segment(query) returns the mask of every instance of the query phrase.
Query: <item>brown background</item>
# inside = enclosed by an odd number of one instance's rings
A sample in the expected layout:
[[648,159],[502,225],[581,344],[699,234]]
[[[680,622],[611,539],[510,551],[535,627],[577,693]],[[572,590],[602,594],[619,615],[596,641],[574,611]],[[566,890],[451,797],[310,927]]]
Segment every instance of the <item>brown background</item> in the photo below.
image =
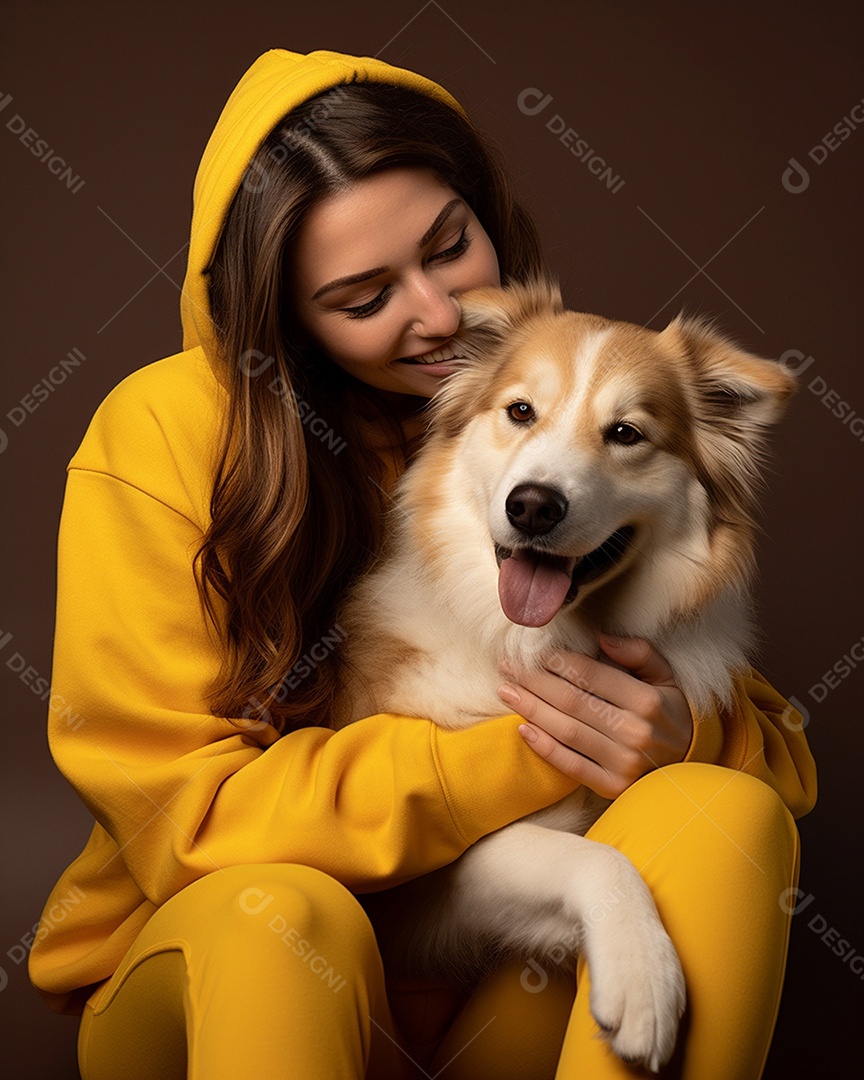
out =
[[[540,218],[545,243],[572,306],[659,327],[680,309],[714,314],[725,329],[756,351],[777,358],[792,348],[814,358],[776,443],[776,461],[765,503],[759,598],[764,641],[760,667],[773,684],[805,705],[821,784],[818,808],[802,822],[802,891],[810,898],[794,918],[786,988],[766,1077],[842,1076],[857,1069],[863,982],[815,931],[831,927],[861,951],[861,669],[853,671],[819,703],[811,690],[864,634],[860,597],[864,444],[808,387],[817,376],[857,413],[864,412],[860,354],[861,171],[864,131],[859,129],[816,165],[807,154],[864,96],[859,18],[842,4],[533,3],[499,7],[461,0],[308,5],[262,2],[247,4],[194,3],[21,3],[4,15],[0,96],[13,95],[0,115],[4,197],[6,354],[0,389],[0,424],[9,440],[0,460],[5,580],[0,611],[0,677],[4,740],[3,910],[0,931],[4,1074],[19,1077],[74,1077],[75,1021],[51,1015],[29,987],[17,943],[33,928],[50,885],[87,837],[89,816],[50,761],[44,737],[46,705],[18,675],[16,653],[45,678],[50,678],[56,535],[67,465],[97,404],[127,373],[179,349],[178,287],[183,272],[194,172],[206,139],[230,90],[253,58],[270,47],[377,55],[443,82],[502,147],[524,195]],[[555,112],[602,156],[625,183],[613,194],[545,126]],[[70,350],[87,358],[19,427],[7,415]],[[85,183],[72,193],[7,127],[18,113]],[[810,168],[809,186],[797,194],[780,180],[793,156]],[[520,112],[516,96],[528,87],[553,96],[543,114]]]

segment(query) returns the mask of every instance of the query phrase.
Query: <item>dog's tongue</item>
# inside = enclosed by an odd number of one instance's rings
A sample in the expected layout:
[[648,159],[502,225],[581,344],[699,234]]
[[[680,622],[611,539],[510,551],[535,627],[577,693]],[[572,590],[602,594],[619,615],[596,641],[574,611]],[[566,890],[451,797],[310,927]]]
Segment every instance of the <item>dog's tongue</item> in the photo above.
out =
[[553,618],[560,608],[570,587],[571,577],[575,559],[538,560],[523,550],[515,549],[510,556],[502,561],[499,570],[498,589],[500,602],[505,615],[513,622],[524,626],[537,627],[545,625]]

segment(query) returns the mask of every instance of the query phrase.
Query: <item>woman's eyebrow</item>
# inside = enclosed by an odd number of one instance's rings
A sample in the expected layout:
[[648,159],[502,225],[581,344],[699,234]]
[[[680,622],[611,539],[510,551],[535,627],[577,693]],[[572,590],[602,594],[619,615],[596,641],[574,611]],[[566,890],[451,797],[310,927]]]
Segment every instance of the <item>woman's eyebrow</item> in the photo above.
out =
[[422,238],[418,242],[418,247],[421,247],[428,243],[440,228],[448,217],[457,206],[461,205],[462,201],[460,198],[455,198],[446,203]]
[[[341,287],[361,282],[390,270],[388,266],[383,266],[335,279],[319,288],[311,298],[314,301],[326,293]],[[418,242],[418,247],[422,247],[430,241],[456,207],[462,204],[462,199],[455,198],[446,203],[433,222]]]

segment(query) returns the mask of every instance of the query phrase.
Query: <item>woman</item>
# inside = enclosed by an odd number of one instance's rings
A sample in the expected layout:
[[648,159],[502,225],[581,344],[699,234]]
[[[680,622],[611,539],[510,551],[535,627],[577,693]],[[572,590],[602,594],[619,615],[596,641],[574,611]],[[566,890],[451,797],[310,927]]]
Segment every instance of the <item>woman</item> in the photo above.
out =
[[[185,351],[133,372],[103,400],[70,464],[60,529],[53,687],[75,711],[52,714],[49,739],[56,762],[95,816],[91,840],[51,892],[30,958],[31,979],[55,1010],[80,1015],[79,1062],[84,1080],[114,1077],[409,1077],[444,1068],[454,1077],[633,1076],[600,1038],[588,1010],[589,973],[580,965],[578,987],[535,962],[503,967],[477,987],[396,984],[387,978],[360,896],[415,878],[455,859],[479,837],[560,798],[582,782],[617,800],[588,834],[625,850],[646,878],[684,966],[690,1002],[669,1076],[758,1077],[779,1003],[789,918],[777,898],[798,880],[797,817],[809,811],[815,797],[815,767],[790,706],[755,673],[740,681],[737,708],[728,715],[692,716],[662,657],[638,641],[607,642],[615,667],[572,655],[582,691],[557,676],[512,675],[519,702],[501,692],[510,712],[458,733],[394,714],[367,717],[337,733],[326,728],[339,656],[335,610],[346,588],[379,548],[387,493],[422,437],[423,413],[459,318],[458,294],[471,286],[523,279],[543,268],[535,233],[494,157],[447,91],[420,76],[368,58],[272,50],[258,59],[235,88],[208,143],[198,172],[187,275],[181,299]],[[518,735],[524,716],[533,721],[533,745]]]

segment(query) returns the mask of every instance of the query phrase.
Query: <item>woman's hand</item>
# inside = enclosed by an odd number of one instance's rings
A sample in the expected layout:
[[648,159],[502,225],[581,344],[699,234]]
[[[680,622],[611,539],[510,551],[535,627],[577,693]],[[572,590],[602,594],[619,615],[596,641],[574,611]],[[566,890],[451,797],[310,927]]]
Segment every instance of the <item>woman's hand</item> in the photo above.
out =
[[690,708],[665,659],[644,639],[600,636],[601,650],[622,669],[580,653],[558,650],[547,655],[544,668],[536,673],[499,666],[499,671],[511,680],[498,689],[499,698],[530,722],[518,728],[534,751],[564,773],[579,780],[602,797],[614,799],[639,777],[655,768],[683,760],[691,741],[693,723]]

